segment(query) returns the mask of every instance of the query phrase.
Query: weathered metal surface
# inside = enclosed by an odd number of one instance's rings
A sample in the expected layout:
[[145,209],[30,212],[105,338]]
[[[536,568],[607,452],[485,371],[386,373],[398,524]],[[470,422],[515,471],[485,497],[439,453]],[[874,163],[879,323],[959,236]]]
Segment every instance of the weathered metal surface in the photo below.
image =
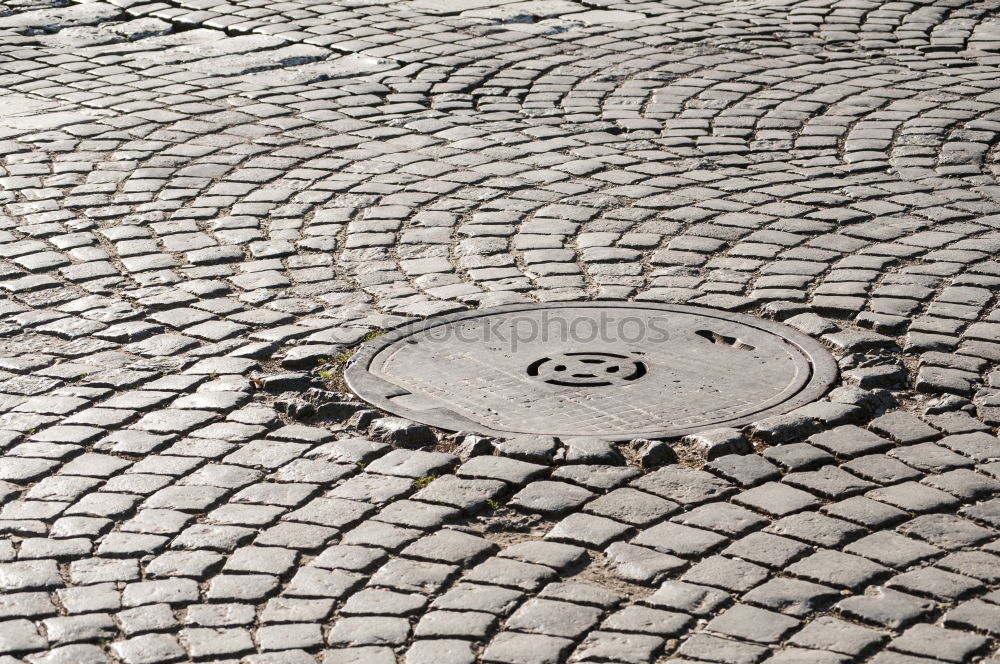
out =
[[821,397],[837,377],[837,366],[827,351],[815,341],[783,325],[753,317],[698,307],[629,303],[574,303],[504,307],[433,318],[393,331],[359,351],[345,374],[349,385],[360,397],[387,411],[441,428],[497,435],[532,434],[628,439],[639,436],[669,437],[715,426],[730,426],[788,411]]

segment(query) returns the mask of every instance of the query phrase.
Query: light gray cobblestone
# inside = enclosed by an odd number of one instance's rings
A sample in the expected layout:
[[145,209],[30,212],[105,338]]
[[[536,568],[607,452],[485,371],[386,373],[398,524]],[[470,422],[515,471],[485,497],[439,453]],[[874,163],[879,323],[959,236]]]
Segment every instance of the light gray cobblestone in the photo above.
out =
[[[427,0],[342,3],[166,0],[162,2],[19,0],[0,8],[0,651],[1,664],[210,661],[255,664],[427,664],[582,662],[992,662],[998,651],[1000,487],[1000,194],[995,147],[1000,136],[995,2],[714,3]],[[593,299],[702,305],[782,320],[826,345],[840,362],[841,382],[822,401],[747,426],[625,446],[566,437],[498,440],[444,432],[370,408],[348,392],[341,372],[361,343],[408,321],[477,307]]]

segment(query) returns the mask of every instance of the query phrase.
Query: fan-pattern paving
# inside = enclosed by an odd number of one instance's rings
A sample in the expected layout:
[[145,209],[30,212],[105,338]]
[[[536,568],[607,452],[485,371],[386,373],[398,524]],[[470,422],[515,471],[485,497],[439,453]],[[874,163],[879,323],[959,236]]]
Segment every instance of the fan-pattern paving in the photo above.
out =
[[[347,0],[331,3],[17,0],[0,5],[0,335],[0,663],[187,661],[541,664],[548,662],[961,662],[994,656],[1000,634],[1000,440],[1000,308],[1000,184],[1000,2],[831,0],[700,2]],[[274,378],[279,363],[297,370],[346,352],[369,333],[421,317],[498,304],[595,299],[685,303],[761,313],[819,337],[840,355],[845,385],[820,404],[750,428],[760,452],[647,470],[623,463],[616,451],[567,440],[508,441],[484,457],[482,440],[412,449],[382,443],[394,425],[350,405],[304,426],[287,416],[301,377]]]

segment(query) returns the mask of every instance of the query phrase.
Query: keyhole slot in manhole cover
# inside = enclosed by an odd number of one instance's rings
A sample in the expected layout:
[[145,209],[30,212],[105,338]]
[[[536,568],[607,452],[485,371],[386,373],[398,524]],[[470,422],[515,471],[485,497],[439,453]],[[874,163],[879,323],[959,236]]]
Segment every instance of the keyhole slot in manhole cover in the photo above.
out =
[[348,384],[360,397],[386,411],[441,428],[501,436],[521,434],[600,437],[614,440],[641,437],[669,437],[713,427],[738,425],[792,410],[821,397],[837,379],[837,366],[831,355],[816,341],[784,325],[754,317],[698,307],[653,304],[593,302],[510,306],[427,319],[388,333],[358,350],[344,374]]
[[755,347],[737,338],[723,335],[713,331],[707,330],[699,330],[694,333],[712,342],[712,343],[731,346],[740,350],[754,351]]

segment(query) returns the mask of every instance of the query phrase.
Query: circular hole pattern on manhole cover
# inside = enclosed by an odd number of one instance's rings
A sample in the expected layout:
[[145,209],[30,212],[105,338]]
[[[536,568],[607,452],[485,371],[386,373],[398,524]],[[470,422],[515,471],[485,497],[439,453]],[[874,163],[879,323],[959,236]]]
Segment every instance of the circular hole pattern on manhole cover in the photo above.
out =
[[783,325],[750,316],[691,306],[597,302],[514,306],[468,312],[428,319],[390,332],[359,350],[345,373],[348,385],[362,398],[388,412],[448,430],[503,436],[522,434],[599,437],[618,441],[638,437],[669,437],[717,426],[733,426],[792,410],[821,397],[837,378],[837,366],[832,356],[816,341]]

